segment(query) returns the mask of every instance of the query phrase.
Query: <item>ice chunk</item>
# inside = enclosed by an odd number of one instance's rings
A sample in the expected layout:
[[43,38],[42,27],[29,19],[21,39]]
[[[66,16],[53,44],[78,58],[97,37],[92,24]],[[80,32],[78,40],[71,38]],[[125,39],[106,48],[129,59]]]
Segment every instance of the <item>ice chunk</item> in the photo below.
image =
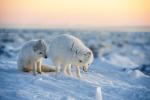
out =
[[96,100],[102,100],[102,96],[101,87],[97,87],[96,90]]

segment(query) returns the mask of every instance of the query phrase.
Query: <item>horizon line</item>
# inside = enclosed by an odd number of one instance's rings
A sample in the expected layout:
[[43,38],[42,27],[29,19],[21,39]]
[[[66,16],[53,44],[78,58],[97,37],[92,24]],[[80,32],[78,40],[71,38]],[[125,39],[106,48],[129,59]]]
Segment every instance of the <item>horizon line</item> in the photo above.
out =
[[112,25],[108,26],[90,26],[76,25],[0,25],[0,28],[74,28],[72,29],[77,28],[82,28],[80,29],[85,28],[150,28],[150,25],[121,25],[123,26],[120,25],[116,26],[118,25],[110,26]]
[[141,25],[133,26],[98,26],[100,27],[96,26],[97,27],[92,26],[84,27],[86,26],[82,27],[84,26],[80,27],[81,26],[75,27],[71,27],[73,26],[68,27],[64,27],[48,26],[43,26],[45,25],[40,26],[36,26],[24,25],[20,26],[8,25],[10,26],[6,25],[8,26],[2,25],[0,25],[0,29],[28,29],[35,30],[33,29],[38,30],[56,30],[54,29],[62,30],[78,30],[93,31],[91,30],[98,31],[114,31],[129,32],[150,32],[150,26],[141,26],[143,25],[139,26]]

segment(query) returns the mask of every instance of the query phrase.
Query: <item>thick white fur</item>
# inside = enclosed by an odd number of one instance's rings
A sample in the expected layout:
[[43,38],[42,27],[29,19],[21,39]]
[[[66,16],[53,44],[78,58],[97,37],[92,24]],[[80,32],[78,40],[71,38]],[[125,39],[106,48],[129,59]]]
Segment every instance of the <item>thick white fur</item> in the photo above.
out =
[[67,75],[72,75],[71,70],[71,65],[76,66],[76,72],[78,77],[81,77],[80,72],[80,67],[82,66],[84,71],[87,71],[88,70],[88,66],[93,62],[93,54],[91,50],[84,45],[82,41],[75,37],[71,35],[65,34],[61,35],[60,35],[56,37],[50,42],[49,49],[49,56],[57,68],[57,72],[59,71],[59,67],[63,66],[64,68],[64,73]]
[[17,64],[19,69],[25,71],[30,72],[28,71],[33,71],[34,76],[36,73],[36,71],[40,73],[41,73],[41,68],[42,58],[47,56],[47,47],[46,43],[42,40],[31,40],[24,44],[19,53],[18,58]]

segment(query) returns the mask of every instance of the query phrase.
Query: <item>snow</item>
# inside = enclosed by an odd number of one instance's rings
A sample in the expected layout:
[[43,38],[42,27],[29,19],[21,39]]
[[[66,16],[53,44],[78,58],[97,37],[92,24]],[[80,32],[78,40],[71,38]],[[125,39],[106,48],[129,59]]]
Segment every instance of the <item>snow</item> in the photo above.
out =
[[129,71],[128,74],[136,78],[143,77],[147,77],[145,74],[138,70],[132,70],[134,71]]
[[[150,35],[143,33],[125,33],[118,35],[111,32],[101,32],[103,33],[97,32],[93,32],[87,31],[89,32],[67,31],[62,31],[52,30],[39,32],[34,30],[23,31],[23,30],[4,30],[0,29],[0,47],[2,46],[3,44],[4,48],[0,48],[1,54],[0,52],[0,100],[61,100],[150,100],[150,77],[139,70],[133,70],[131,69],[139,66],[144,63],[144,64],[149,62],[149,56],[147,55],[150,51],[149,45],[145,45],[150,43],[148,39],[147,39]],[[61,34],[62,32],[72,34],[78,37],[83,40],[85,44],[89,45],[96,44],[94,45],[96,49],[100,49],[104,47],[99,44],[103,44],[105,48],[109,45],[112,45],[111,50],[109,50],[100,56],[94,59],[94,61],[90,67],[87,73],[81,71],[82,78],[77,78],[73,68],[73,76],[65,76],[62,72],[56,77],[54,72],[52,73],[47,73],[39,74],[35,76],[31,73],[20,72],[17,68],[16,60],[19,49],[24,42],[36,38],[40,38],[45,39],[48,43],[53,35],[53,33]],[[44,63],[52,65],[50,59],[45,59]],[[125,39],[128,40],[128,44],[124,44]],[[100,50],[96,50],[97,54]],[[118,42],[123,44],[117,44]],[[126,68],[126,70],[122,69]]]
[[117,67],[127,68],[131,67],[129,68],[133,68],[137,67],[137,64],[132,61],[131,60],[130,58],[116,54],[113,54],[106,57],[102,58],[101,59],[101,60],[111,64],[114,65],[118,66]]
[[96,92],[96,100],[102,100],[102,96],[101,89],[100,87],[97,87]]

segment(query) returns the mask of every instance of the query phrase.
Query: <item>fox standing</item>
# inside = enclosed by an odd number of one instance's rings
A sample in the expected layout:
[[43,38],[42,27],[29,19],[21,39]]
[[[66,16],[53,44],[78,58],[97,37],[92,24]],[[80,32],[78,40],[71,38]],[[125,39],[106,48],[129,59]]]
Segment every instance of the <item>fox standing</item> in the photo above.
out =
[[88,70],[88,66],[93,62],[93,55],[92,51],[83,44],[82,41],[75,37],[71,35],[65,34],[61,35],[60,35],[56,37],[52,40],[51,41],[49,45],[49,55],[48,55],[51,59],[53,63],[54,63],[56,67],[56,71],[58,72],[59,71],[59,67],[62,65],[64,68],[64,73],[69,75],[71,75],[71,65],[76,66],[76,72],[78,77],[81,77],[80,72],[80,67],[82,66],[84,71],[87,71]]

